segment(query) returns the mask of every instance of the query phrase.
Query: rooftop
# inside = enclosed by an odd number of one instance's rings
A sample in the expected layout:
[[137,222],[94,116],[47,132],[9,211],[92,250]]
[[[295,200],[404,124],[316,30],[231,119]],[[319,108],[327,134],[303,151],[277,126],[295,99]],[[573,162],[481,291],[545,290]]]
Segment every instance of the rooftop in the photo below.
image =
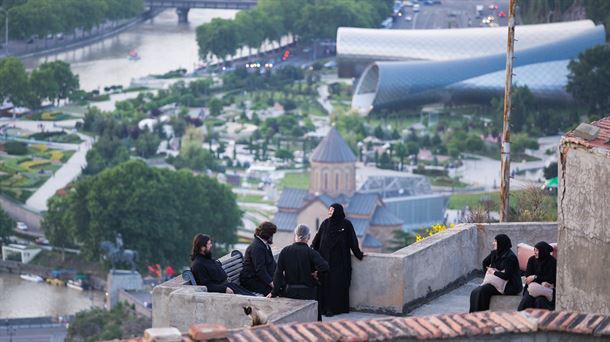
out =
[[311,154],[310,160],[314,162],[329,163],[352,163],[356,162],[356,157],[350,148],[335,128],[333,127]]
[[606,154],[610,155],[610,116],[609,116],[597,121],[590,124],[600,129],[595,139],[590,140],[580,137],[576,136],[575,130],[568,133],[564,136],[563,140],[564,142],[576,144],[584,147],[588,149],[593,149],[600,150]]

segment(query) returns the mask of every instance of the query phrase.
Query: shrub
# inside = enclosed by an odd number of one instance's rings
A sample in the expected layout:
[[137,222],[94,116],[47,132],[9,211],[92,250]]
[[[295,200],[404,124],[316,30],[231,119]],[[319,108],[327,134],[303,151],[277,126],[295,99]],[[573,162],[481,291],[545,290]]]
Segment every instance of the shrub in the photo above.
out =
[[9,154],[12,155],[24,155],[28,153],[27,144],[20,142],[9,141],[4,144],[4,151]]
[[449,228],[446,225],[442,224],[436,224],[438,225],[434,225],[429,228],[425,229],[425,233],[423,235],[417,234],[415,237],[416,242],[418,242],[422,240],[426,237],[439,233],[455,226],[454,224],[450,224]]

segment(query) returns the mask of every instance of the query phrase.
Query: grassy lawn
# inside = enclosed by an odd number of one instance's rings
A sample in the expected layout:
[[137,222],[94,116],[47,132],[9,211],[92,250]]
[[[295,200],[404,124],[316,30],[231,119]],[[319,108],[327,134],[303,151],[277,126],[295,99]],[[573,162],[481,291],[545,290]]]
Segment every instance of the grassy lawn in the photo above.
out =
[[448,209],[461,209],[467,206],[472,207],[477,206],[480,202],[482,198],[488,198],[495,202],[492,210],[497,210],[499,201],[499,192],[489,192],[487,193],[464,193],[454,194],[449,197]]
[[242,195],[241,194],[237,196],[237,201],[240,202],[247,203],[268,204],[272,204],[272,201],[266,200],[263,199],[263,196],[257,195],[248,194]]
[[279,182],[279,188],[290,187],[290,188],[307,189],[309,188],[309,172],[301,172],[297,173],[286,173],[284,178]]
[[467,184],[460,181],[458,179],[452,178],[445,176],[441,176],[439,177],[429,177],[430,181],[433,186],[442,186],[446,187],[463,188],[467,186]]

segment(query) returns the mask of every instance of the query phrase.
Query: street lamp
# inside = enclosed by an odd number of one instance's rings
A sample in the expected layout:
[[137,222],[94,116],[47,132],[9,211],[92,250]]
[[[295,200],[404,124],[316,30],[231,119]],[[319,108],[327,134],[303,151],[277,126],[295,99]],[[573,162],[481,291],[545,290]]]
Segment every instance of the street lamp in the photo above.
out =
[[9,44],[8,35],[8,23],[9,21],[8,10],[3,8],[0,8],[0,11],[4,12],[5,16],[5,44],[6,54],[8,58],[9,51],[9,47],[8,42]]

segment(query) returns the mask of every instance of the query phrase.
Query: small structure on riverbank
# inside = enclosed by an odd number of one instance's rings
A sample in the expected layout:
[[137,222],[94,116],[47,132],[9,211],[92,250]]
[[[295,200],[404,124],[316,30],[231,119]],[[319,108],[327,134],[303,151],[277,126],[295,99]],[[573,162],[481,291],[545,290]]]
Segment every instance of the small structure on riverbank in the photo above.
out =
[[2,245],[2,261],[11,260],[20,262],[26,264],[35,258],[42,250],[39,248],[23,245],[15,244]]

